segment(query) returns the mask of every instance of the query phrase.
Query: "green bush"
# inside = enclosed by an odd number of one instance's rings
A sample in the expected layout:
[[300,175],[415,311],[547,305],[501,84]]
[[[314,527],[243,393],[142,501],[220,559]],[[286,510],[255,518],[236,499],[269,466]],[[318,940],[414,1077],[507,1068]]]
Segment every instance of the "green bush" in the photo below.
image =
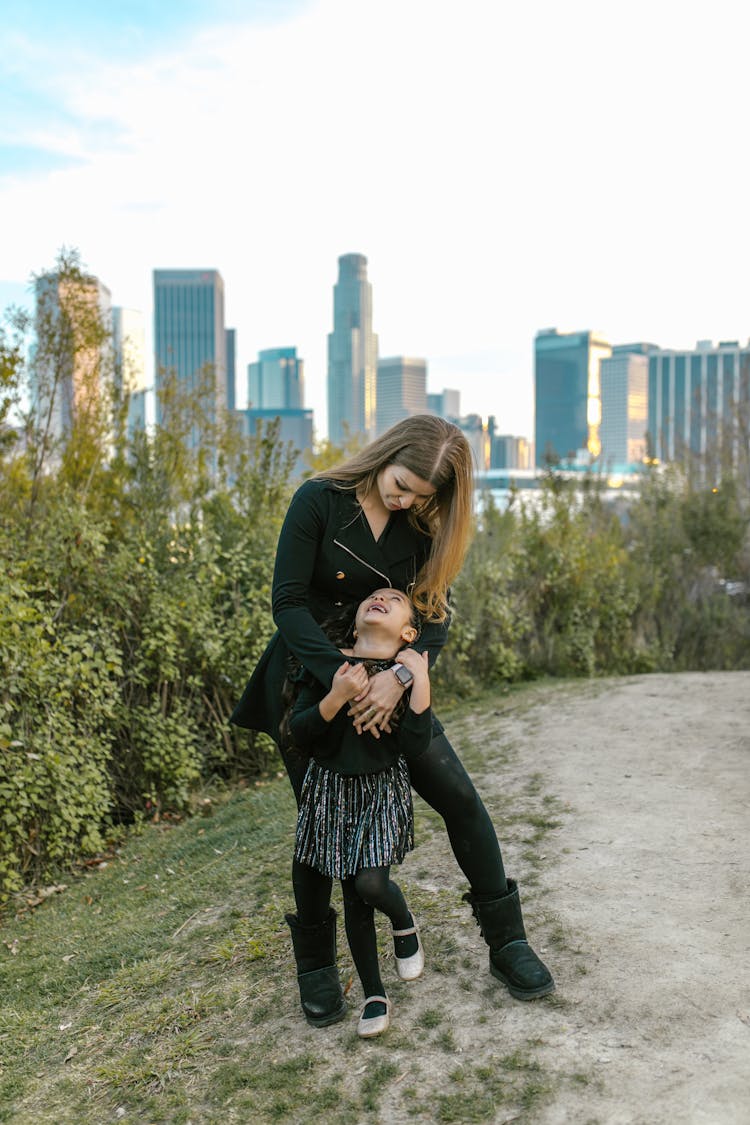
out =
[[0,897],[43,874],[49,864],[66,862],[102,846],[101,829],[111,808],[112,798],[108,781],[108,764],[112,748],[112,725],[122,667],[116,641],[97,627],[62,630],[42,602],[29,596],[15,579],[9,578],[0,590],[0,761]]
[[[86,853],[95,853],[121,822],[188,806],[195,787],[208,779],[252,776],[268,766],[269,739],[230,727],[229,715],[273,630],[270,601],[275,545],[291,491],[290,456],[273,426],[243,439],[230,417],[216,418],[205,403],[214,381],[210,370],[189,395],[165,372],[161,403],[167,423],[151,434],[126,435],[126,406],[103,356],[96,393],[86,399],[65,442],[54,442],[45,412],[19,414],[23,401],[32,401],[30,375],[53,395],[69,367],[71,338],[91,357],[104,339],[89,302],[77,335],[69,329],[76,309],[40,313],[34,373],[27,367],[26,319],[14,313],[0,338],[0,899]],[[575,488],[551,472],[533,505],[514,497],[504,513],[485,503],[463,572],[455,582],[450,640],[434,672],[436,702],[493,686],[544,675],[595,675],[689,668],[750,667],[750,481],[727,473],[719,484],[704,485],[701,474],[674,469],[650,472],[621,520],[604,501],[601,482],[592,476]],[[73,290],[82,276],[76,256],[62,256],[56,265]],[[319,453],[318,467],[338,460],[330,444]]]

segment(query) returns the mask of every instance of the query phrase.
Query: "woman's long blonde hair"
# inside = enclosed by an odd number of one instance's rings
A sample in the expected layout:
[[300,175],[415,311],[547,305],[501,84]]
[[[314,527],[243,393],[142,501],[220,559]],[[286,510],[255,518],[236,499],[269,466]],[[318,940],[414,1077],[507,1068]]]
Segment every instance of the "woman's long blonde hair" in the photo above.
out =
[[432,545],[429,557],[418,573],[409,594],[418,611],[426,620],[443,621],[447,615],[449,586],[461,569],[471,536],[473,517],[473,466],[471,449],[465,436],[457,426],[440,417],[429,415],[416,415],[397,423],[359,452],[341,464],[315,475],[317,479],[329,479],[348,489],[357,490],[366,498],[376,486],[378,474],[389,465],[402,466],[436,488],[435,493],[425,501],[408,509],[410,523],[431,537]]

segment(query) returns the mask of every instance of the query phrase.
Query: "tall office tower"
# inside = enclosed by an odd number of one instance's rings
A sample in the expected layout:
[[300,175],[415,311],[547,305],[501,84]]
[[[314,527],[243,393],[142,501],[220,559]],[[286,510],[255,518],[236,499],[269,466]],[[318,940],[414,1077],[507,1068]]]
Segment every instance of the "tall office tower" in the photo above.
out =
[[313,410],[301,408],[271,408],[265,409],[252,407],[238,412],[245,435],[252,437],[257,433],[259,422],[262,426],[271,422],[279,422],[278,440],[283,444],[288,442],[296,452],[296,456],[292,472],[296,476],[300,475],[305,465],[304,454],[313,449]]
[[475,471],[482,472],[490,468],[490,439],[488,425],[483,422],[481,416],[474,414],[470,414],[454,420],[459,427],[470,445],[472,453]]
[[642,462],[647,452],[648,400],[648,355],[656,346],[645,343],[638,344],[614,346],[611,357],[602,359],[600,366],[601,388],[601,419],[600,434],[602,462],[607,468]]
[[119,391],[129,396],[128,403],[127,431],[129,436],[137,429],[145,430],[146,422],[145,328],[143,313],[139,311],[116,306],[112,311],[112,331],[115,384]]
[[377,363],[376,406],[376,434],[381,434],[402,419],[418,414],[425,414],[427,407],[426,382],[427,376],[427,361],[422,359],[399,356],[390,358],[379,359]]
[[35,406],[40,423],[47,426],[51,439],[59,440],[69,433],[74,422],[99,404],[101,393],[113,374],[111,293],[96,277],[83,275],[75,279],[50,272],[36,280],[36,339],[32,377]]
[[236,330],[233,328],[227,328],[226,333],[226,406],[228,411],[233,411],[236,407]]
[[352,434],[361,434],[368,440],[375,436],[378,340],[372,329],[372,288],[367,279],[367,258],[359,254],[347,254],[338,258],[339,276],[334,288],[334,328],[328,339],[328,437],[334,444],[345,440],[347,430]]
[[[189,392],[204,386],[204,378],[212,391],[205,404],[210,419],[214,419],[221,410],[226,408],[226,336],[224,316],[224,287],[222,278],[217,270],[154,270],[154,324],[156,419],[158,425],[168,424],[161,395],[169,375],[174,373],[179,387]],[[200,435],[194,431],[191,443],[194,448],[200,443]]]
[[258,410],[275,409],[302,409],[304,405],[304,361],[298,357],[295,347],[262,350],[258,354],[258,361],[248,365],[248,407]]
[[600,360],[611,356],[612,348],[608,341],[590,331],[561,334],[555,328],[539,331],[535,339],[535,456],[538,467],[578,458],[583,452],[594,458],[600,453],[599,427],[601,418],[600,377]]
[[531,459],[529,442],[524,438],[519,436],[493,433],[491,437],[490,458],[490,469],[531,469]]
[[460,417],[460,390],[445,388],[441,393],[427,393],[427,410],[432,413],[455,423]]
[[653,455],[661,461],[683,460],[689,453],[703,460],[709,473],[716,472],[720,461],[737,464],[747,443],[746,429],[750,399],[750,343],[742,348],[738,341],[724,341],[715,346],[711,341],[698,341],[694,351],[655,350],[649,356],[648,397],[648,429]]

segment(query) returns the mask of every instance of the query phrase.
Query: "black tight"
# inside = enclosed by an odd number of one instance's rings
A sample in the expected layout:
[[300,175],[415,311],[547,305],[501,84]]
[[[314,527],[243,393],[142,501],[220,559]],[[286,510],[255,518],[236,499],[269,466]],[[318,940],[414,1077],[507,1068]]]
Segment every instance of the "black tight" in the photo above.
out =
[[492,821],[467,772],[444,734],[439,734],[432,740],[426,753],[409,766],[412,786],[422,799],[443,817],[455,858],[468,880],[473,893],[488,899],[499,897],[508,890],[500,848]]
[[390,867],[361,869],[355,876],[342,880],[346,933],[355,966],[360,979],[365,997],[385,994],[379,967],[374,919],[374,910],[378,909],[389,917],[393,930],[405,929],[411,926],[412,919],[400,887],[390,879]]
[[[471,780],[445,735],[441,734],[434,738],[425,754],[409,766],[412,785],[421,798],[443,817],[456,860],[468,880],[473,893],[484,899],[493,899],[506,893],[507,885],[501,853],[492,822]],[[332,880],[294,861],[292,878],[298,916],[302,924],[314,924],[323,920],[328,914]],[[296,755],[282,754],[298,801],[307,762]]]

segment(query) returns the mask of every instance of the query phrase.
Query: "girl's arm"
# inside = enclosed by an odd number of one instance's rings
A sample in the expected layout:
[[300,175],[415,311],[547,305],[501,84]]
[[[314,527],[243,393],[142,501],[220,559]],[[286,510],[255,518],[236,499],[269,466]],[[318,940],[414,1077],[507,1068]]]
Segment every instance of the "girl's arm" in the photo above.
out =
[[336,752],[339,739],[332,736],[332,723],[352,696],[360,691],[367,676],[363,667],[345,662],[336,672],[331,689],[321,696],[321,689],[316,685],[305,685],[301,690],[290,715],[289,726],[293,742],[300,749],[309,749],[314,745],[317,758]]
[[289,648],[306,669],[326,688],[330,687],[336,670],[341,664],[341,653],[331,642],[315,620],[307,606],[317,554],[329,519],[329,492],[313,481],[308,481],[299,488],[293,497],[280,532],[274,569],[272,593],[272,610],[275,623]]

